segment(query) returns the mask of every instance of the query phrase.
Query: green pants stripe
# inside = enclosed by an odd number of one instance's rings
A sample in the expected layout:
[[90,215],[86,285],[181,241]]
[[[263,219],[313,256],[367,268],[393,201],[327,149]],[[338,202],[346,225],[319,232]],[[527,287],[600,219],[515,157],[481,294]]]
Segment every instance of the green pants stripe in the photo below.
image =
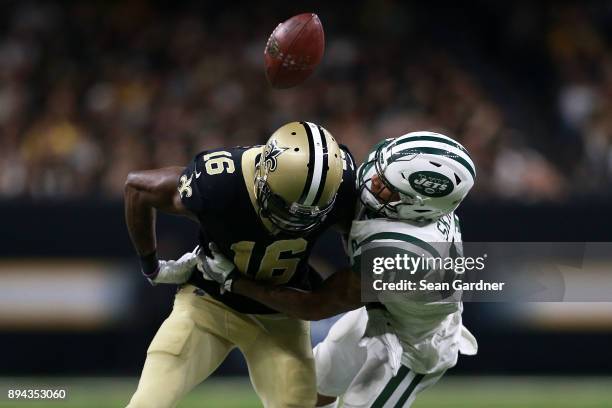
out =
[[423,378],[425,376],[422,374],[417,374],[414,378],[409,386],[405,391],[395,406],[395,408],[402,408],[403,406],[409,398],[413,391]]
[[387,401],[391,396],[398,386],[404,379],[411,370],[407,367],[402,365],[399,370],[396,376],[390,379],[389,381],[378,397],[374,402],[370,408],[382,408]]
[[[405,380],[410,370],[408,367],[402,365],[396,376],[390,379],[387,384],[372,405],[371,408],[382,408],[389,400],[403,381]],[[403,393],[396,404],[395,403],[394,408],[402,408],[403,406],[408,400],[417,386],[426,375],[420,374],[415,374],[409,385]]]

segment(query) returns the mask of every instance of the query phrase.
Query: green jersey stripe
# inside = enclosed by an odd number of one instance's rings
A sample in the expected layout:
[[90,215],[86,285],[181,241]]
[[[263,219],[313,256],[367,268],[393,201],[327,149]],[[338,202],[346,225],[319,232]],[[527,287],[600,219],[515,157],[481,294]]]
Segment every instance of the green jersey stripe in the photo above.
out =
[[402,365],[399,370],[396,376],[390,379],[389,381],[372,405],[371,408],[382,408],[387,401],[391,396],[398,386],[404,379],[411,370],[407,367]]
[[398,401],[394,408],[402,408],[405,403],[409,398],[413,391],[423,378],[425,376],[422,374],[416,374],[411,383],[404,393]]
[[359,247],[376,240],[386,240],[384,239],[402,241],[410,243],[420,247],[428,252],[435,257],[440,257],[439,252],[430,244],[418,238],[411,235],[401,233],[393,232],[380,232],[382,233],[377,233],[370,236],[358,244],[357,247]]
[[425,154],[429,154],[440,155],[447,157],[459,163],[465,167],[475,180],[476,177],[475,170],[471,164],[466,160],[462,157],[458,155],[447,150],[429,147],[412,147],[405,150],[400,153],[393,154],[388,160],[389,163],[394,160],[408,155],[421,153]]

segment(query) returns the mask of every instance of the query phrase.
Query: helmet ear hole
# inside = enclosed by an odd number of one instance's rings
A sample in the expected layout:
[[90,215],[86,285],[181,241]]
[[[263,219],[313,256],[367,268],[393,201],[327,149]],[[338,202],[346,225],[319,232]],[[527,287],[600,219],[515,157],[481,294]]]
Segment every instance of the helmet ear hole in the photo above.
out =
[[461,182],[462,181],[456,173],[454,173],[455,180],[457,185],[459,185]]

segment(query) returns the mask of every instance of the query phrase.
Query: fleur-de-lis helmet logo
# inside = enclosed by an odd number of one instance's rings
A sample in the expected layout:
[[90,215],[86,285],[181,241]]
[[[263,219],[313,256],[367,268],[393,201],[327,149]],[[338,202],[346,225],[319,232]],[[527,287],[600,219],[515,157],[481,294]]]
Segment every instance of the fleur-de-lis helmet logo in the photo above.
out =
[[273,140],[265,147],[263,160],[263,164],[268,170],[272,172],[276,170],[277,166],[277,159],[282,153],[288,149],[288,147],[282,147],[278,146],[277,140]]

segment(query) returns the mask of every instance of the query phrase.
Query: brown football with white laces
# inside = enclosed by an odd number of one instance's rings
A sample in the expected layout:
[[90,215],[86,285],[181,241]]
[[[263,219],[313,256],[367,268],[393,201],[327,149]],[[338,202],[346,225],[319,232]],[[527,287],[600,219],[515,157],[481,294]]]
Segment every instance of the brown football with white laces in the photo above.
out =
[[303,82],[313,73],[323,57],[325,45],[323,25],[315,13],[304,13],[292,17],[278,25],[269,37],[264,53],[266,76],[272,87],[281,89],[293,87]]

